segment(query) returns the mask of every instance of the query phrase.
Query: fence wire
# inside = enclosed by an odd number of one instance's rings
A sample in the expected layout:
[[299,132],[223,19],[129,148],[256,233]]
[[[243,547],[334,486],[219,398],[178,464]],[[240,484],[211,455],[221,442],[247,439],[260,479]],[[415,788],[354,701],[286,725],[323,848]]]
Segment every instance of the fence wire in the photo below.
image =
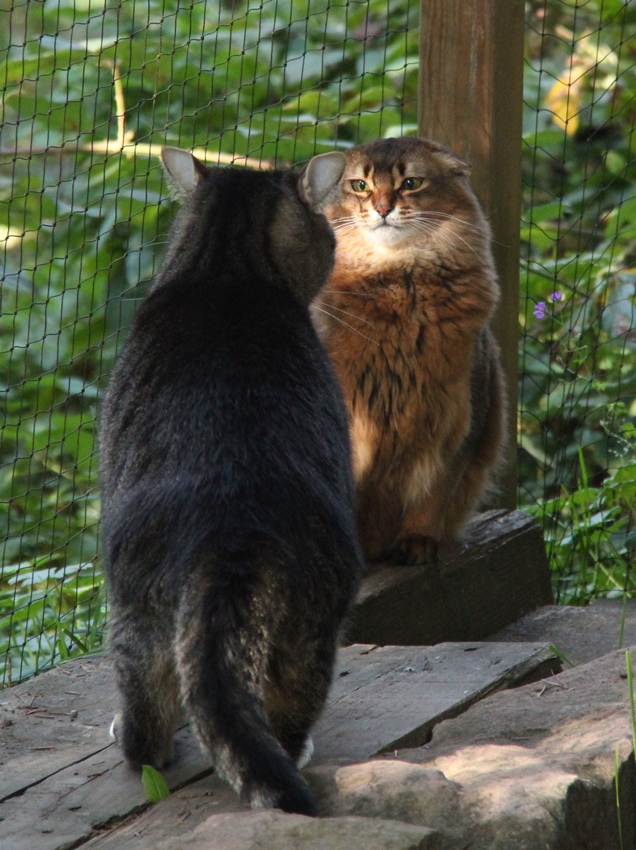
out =
[[0,514],[2,529],[0,588],[0,681],[12,683],[75,653],[97,648],[103,641],[106,605],[99,565],[96,418],[99,396],[137,303],[161,258],[170,216],[157,155],[164,143],[194,149],[209,162],[288,165],[306,160],[319,151],[415,130],[417,85],[417,3],[388,0],[229,2],[61,0],[4,4],[8,26],[0,33],[3,117],[0,133],[0,241],[4,249],[0,362],[4,404],[1,442]]
[[539,2],[528,4],[523,152],[522,283],[520,366],[519,445],[520,501],[542,519],[559,601],[583,601],[635,591],[631,564],[636,544],[634,517],[636,498],[636,350],[634,302],[636,279],[636,3],[611,0],[593,2]]
[[[0,242],[4,250],[0,360],[3,406],[0,443],[0,681],[9,685],[70,656],[100,647],[108,613],[99,564],[96,416],[100,394],[137,304],[161,260],[171,213],[156,154],[164,144],[187,147],[209,162],[290,166],[323,151],[381,137],[417,132],[418,0],[223,0],[219,3],[166,0],[76,0],[0,2],[6,23],[0,34],[3,117],[0,129]],[[545,0],[527,3],[519,440],[520,500],[544,522],[559,588],[571,598],[631,588],[628,563],[633,537],[636,361],[634,357],[634,227],[635,3],[621,0]]]

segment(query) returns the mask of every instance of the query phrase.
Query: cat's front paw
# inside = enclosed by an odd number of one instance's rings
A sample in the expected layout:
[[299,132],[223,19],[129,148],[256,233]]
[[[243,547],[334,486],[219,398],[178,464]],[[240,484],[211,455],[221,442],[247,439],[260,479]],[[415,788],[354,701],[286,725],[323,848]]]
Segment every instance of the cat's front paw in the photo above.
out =
[[390,562],[397,565],[418,565],[428,563],[436,563],[438,559],[439,541],[432,537],[426,535],[412,534],[398,539],[390,553]]

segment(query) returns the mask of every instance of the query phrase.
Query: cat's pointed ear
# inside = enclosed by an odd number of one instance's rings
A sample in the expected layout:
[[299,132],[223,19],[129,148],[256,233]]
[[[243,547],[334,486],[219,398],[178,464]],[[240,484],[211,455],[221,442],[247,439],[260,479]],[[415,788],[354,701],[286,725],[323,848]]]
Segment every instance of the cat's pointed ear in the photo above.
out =
[[187,151],[174,147],[167,146],[161,150],[161,161],[169,177],[171,185],[175,195],[178,199],[185,200],[190,196],[203,176],[208,173],[208,169],[195,157]]
[[308,164],[300,180],[299,189],[301,196],[309,205],[314,206],[323,202],[329,194],[340,182],[346,163],[346,156],[342,152],[334,151],[315,156]]

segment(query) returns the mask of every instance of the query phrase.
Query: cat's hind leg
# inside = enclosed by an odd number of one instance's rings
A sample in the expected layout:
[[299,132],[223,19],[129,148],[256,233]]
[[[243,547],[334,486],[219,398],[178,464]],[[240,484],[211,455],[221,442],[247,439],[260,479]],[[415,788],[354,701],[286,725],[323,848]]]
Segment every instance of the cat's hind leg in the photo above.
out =
[[300,767],[308,763],[313,752],[313,744],[309,732],[320,715],[326,701],[331,681],[335,657],[335,643],[331,634],[326,633],[336,631],[325,624],[323,635],[303,634],[301,627],[292,631],[295,638],[294,645],[282,645],[282,641],[276,640],[276,649],[272,655],[265,687],[265,706],[272,727],[280,743]]
[[173,759],[173,733],[179,706],[178,683],[174,668],[172,649],[165,636],[167,630],[151,624],[134,614],[127,616],[116,610],[113,619],[110,642],[120,700],[120,709],[111,726],[111,734],[121,746],[128,764],[136,770],[147,764],[161,770]]

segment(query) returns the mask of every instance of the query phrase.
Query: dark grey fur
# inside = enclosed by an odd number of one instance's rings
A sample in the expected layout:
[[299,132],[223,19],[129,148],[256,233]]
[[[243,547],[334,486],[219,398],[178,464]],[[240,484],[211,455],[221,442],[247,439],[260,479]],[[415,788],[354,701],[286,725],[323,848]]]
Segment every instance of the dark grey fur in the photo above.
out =
[[[331,271],[335,241],[325,219],[309,208],[329,186],[329,175],[300,181],[290,173],[206,168],[175,149],[163,158],[186,202],[173,227],[166,261],[134,321],[125,350],[113,373],[101,417],[102,518],[112,610],[110,641],[121,702],[116,731],[129,764],[162,767],[172,759],[174,726],[181,705],[217,769],[246,802],[306,814],[316,813],[315,800],[295,764],[328,693],[340,627],[353,599],[362,569],[355,531],[347,421],[337,382],[313,329],[307,307]],[[338,159],[329,165],[339,179]]]

